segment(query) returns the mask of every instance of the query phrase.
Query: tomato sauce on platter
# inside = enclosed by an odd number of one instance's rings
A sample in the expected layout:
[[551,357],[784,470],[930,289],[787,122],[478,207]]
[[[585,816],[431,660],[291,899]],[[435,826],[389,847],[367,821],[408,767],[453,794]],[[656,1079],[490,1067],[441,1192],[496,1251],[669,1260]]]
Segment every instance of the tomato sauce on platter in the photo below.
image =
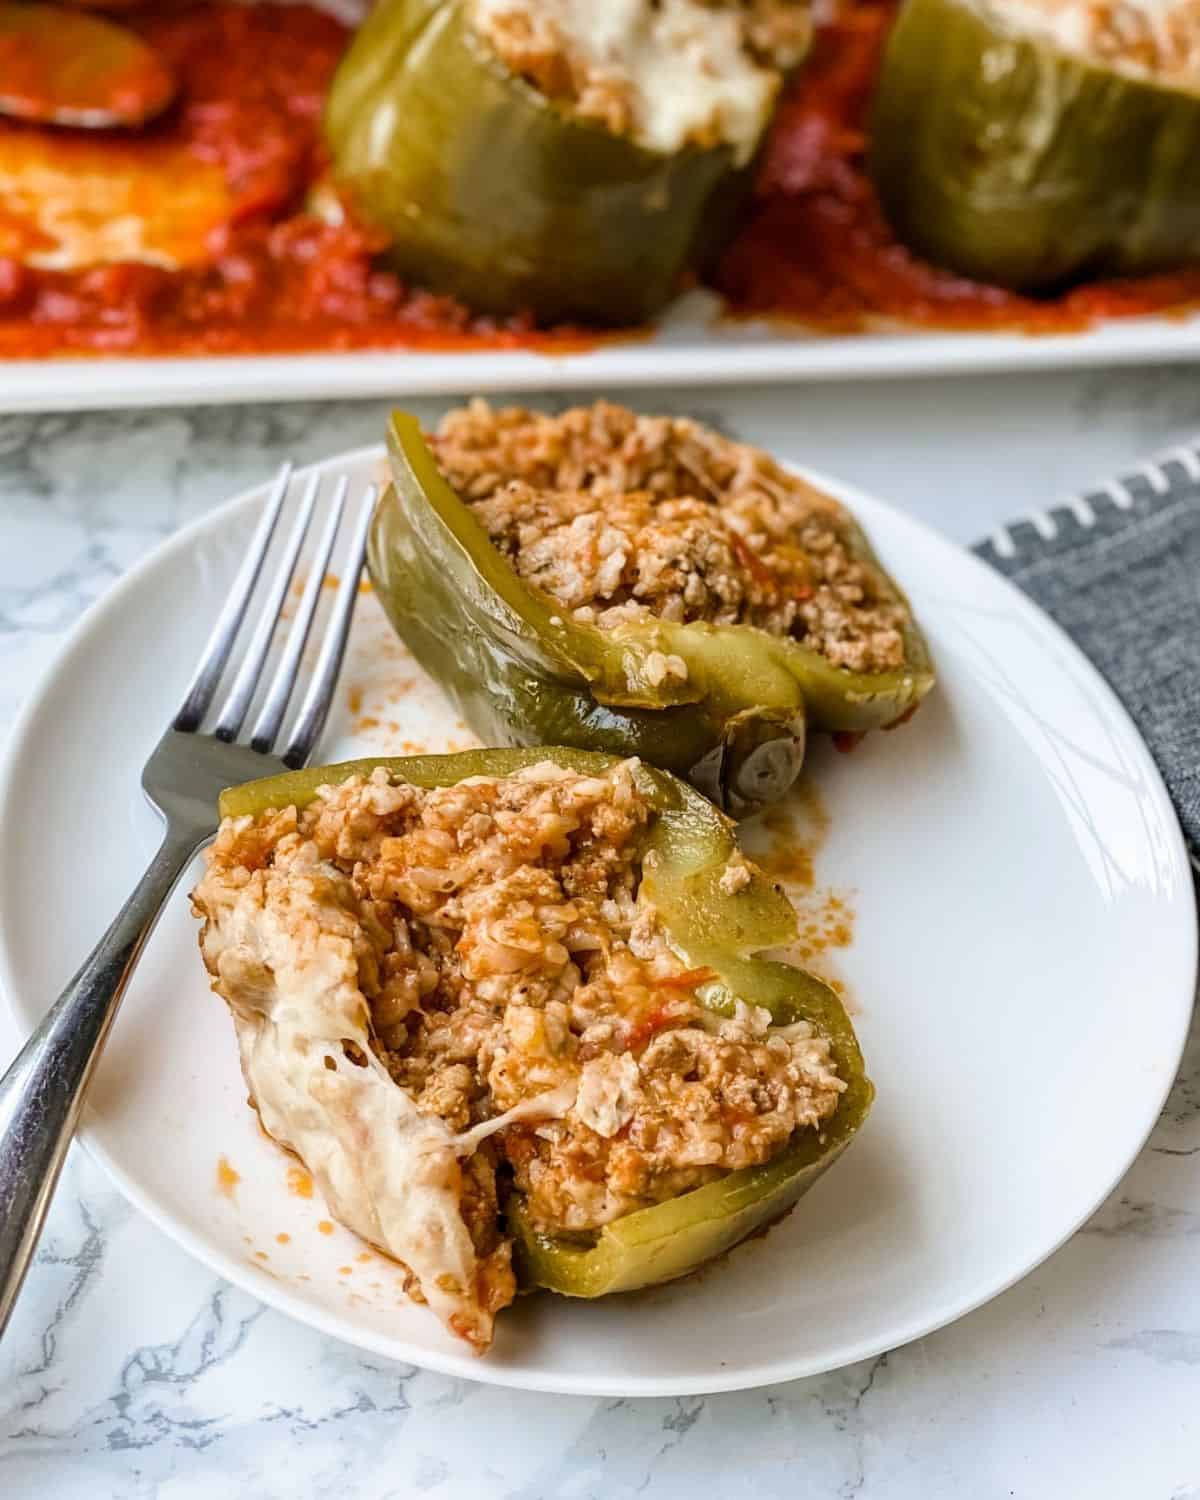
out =
[[1103,319],[1188,310],[1200,300],[1200,267],[1170,274],[1085,283],[1054,297],[1033,299],[938,268],[909,251],[891,231],[878,202],[866,168],[870,105],[896,0],[865,0],[844,6],[817,30],[813,52],[780,110],[763,155],[750,208],[714,279],[732,314],[792,319],[828,331],[858,332],[885,323],[952,330],[1016,330],[1033,334],[1081,331]]
[[[495,319],[406,283],[380,263],[384,237],[346,215],[315,212],[314,193],[329,192],[320,125],[324,96],[349,35],[342,23],[305,4],[251,6],[206,0],[122,16],[159,54],[179,81],[179,100],[161,118],[135,132],[71,132],[0,120],[0,167],[24,150],[83,154],[100,177],[121,175],[135,155],[157,171],[142,196],[176,185],[156,209],[176,229],[170,255],[59,268],[13,250],[38,246],[29,225],[7,220],[0,193],[0,358],[103,354],[174,355],[389,349],[533,348],[561,354],[615,336],[577,327],[536,328],[530,318]],[[1102,319],[1186,309],[1200,300],[1200,268],[1171,275],[1086,284],[1053,299],[1034,300],[961,278],[919,260],[890,234],[864,166],[870,100],[893,0],[859,0],[819,28],[813,56],[786,99],[766,147],[744,222],[711,278],[730,316],[794,320],[812,329],[852,332],[887,324],[955,329],[1080,330]],[[183,228],[194,236],[193,249],[179,243]],[[139,214],[137,192],[131,189],[129,213]]]
[[397,348],[541,347],[560,352],[597,338],[579,329],[536,330],[528,319],[481,318],[452,300],[410,287],[376,262],[387,240],[349,219],[333,224],[311,211],[310,194],[326,174],[320,123],[325,94],[350,34],[344,25],[314,7],[203,3],[123,16],[157,50],[179,80],[179,101],[163,118],[135,132],[67,132],[0,121],[0,159],[29,136],[41,137],[50,160],[61,142],[95,157],[91,169],[103,176],[105,150],[113,153],[111,176],[126,172],[129,153],[173,153],[172,167],[192,159],[198,174],[220,171],[227,202],[220,221],[208,230],[201,260],[167,266],[128,261],[64,270],[31,266],[15,256],[0,257],[0,357],[75,354],[219,354]]

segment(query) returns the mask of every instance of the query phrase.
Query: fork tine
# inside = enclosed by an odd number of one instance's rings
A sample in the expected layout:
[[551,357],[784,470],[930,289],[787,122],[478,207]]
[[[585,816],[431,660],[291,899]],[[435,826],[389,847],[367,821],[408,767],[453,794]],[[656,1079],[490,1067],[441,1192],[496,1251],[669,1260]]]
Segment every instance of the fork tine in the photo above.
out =
[[349,481],[343,474],[338,481],[330,512],[311,567],[297,614],[289,632],[284,649],[251,735],[251,748],[261,753],[269,752],[277,739],[295,684],[304,650],[316,612],[343,516]]
[[292,464],[286,461],[279,471],[267,505],[256,529],[249,549],[205,647],[182,704],[173,721],[173,727],[180,732],[193,732],[198,728],[210,706],[221,675],[228,661],[258,579],[291,480]]
[[217,738],[228,741],[236,738],[254,696],[287,595],[311,520],[322,476],[317,472],[310,477],[281,562],[269,587],[250,642],[213,731]]
[[318,739],[326,721],[344,654],[357,597],[369,529],[377,493],[376,486],[370,485],[366,491],[352,537],[351,544],[335,599],[333,611],[313,676],[282,759],[289,767],[298,768],[305,764]]

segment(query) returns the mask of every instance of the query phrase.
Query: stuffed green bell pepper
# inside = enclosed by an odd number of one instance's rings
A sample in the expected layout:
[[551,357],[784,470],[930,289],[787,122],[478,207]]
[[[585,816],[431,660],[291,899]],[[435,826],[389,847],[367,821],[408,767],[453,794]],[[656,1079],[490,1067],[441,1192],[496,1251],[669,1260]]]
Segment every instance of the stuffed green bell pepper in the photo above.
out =
[[540,319],[633,324],[653,315],[676,290],[681,273],[712,255],[732,222],[750,161],[771,117],[784,73],[808,48],[808,11],[795,0],[768,0],[752,7],[692,0],[624,5],[616,16],[587,0],[382,0],[355,39],[337,72],[328,98],[325,125],[336,177],[363,216],[391,235],[391,261],[408,277],[490,313],[530,310]]
[[783,894],[739,854],[728,821],[691,787],[640,762],[566,749],[530,749],[355,762],[281,775],[224,792],[221,827],[192,899],[214,988],[231,1008],[248,1095],[267,1133],[302,1159],[336,1219],[405,1265],[410,1291],[480,1353],[492,1342],[494,1316],[524,1287],[590,1298],[681,1277],[784,1214],[853,1139],[873,1097],[852,1027],[834,991],[809,973],[759,954],[795,937],[795,915]]
[[367,557],[378,599],[401,637],[485,742],[564,744],[641,757],[686,778],[736,816],[783,796],[800,770],[808,720],[821,730],[859,732],[902,720],[934,682],[927,651],[905,598],[877,563],[862,532],[843,507],[760,453],[685,419],[641,417],[605,402],[552,416],[475,403],[446,417],[428,447],[413,417],[394,413],[389,435],[393,482],[378,506]]
[[1092,5],[1085,0],[906,0],[890,37],[874,104],[869,161],[885,211],[906,243],[938,263],[976,278],[1027,292],[1052,291],[1084,276],[1152,272],[1200,261],[1200,20],[1186,5]]

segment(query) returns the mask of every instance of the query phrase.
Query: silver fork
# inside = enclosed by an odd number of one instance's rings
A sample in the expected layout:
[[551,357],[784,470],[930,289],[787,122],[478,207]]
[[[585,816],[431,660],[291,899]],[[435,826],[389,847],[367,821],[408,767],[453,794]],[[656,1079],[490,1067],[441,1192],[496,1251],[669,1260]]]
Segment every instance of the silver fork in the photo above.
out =
[[89,1084],[123,993],[166,899],[197,851],[215,835],[217,797],[226,786],[305,765],[324,726],[341,666],[355,604],[375,490],[369,487],[352,522],[349,550],[314,670],[281,753],[277,751],[346,507],[348,480],[340,476],[298,607],[249,736],[242,738],[243,727],[264,675],[268,654],[312,518],[322,480],[319,472],[308,479],[277,570],[266,585],[245,652],[208,733],[200,733],[247,616],[291,483],[291,465],[285,465],[275,482],[247,554],[202,655],[183,702],[143,768],[142,789],[165,823],[162,844],[125,905],[0,1081],[0,1336],[4,1331],[36,1245]]

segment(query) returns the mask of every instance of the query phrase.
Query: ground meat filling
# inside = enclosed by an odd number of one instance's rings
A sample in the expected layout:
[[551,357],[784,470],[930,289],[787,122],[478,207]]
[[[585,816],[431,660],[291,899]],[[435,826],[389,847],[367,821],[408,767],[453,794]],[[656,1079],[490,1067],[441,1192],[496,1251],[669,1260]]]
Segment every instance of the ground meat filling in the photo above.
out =
[[442,470],[522,578],[583,622],[606,628],[651,615],[679,623],[745,624],[801,641],[839,667],[868,673],[904,666],[907,607],[879,567],[855,556],[846,538],[844,509],[753,447],[736,443],[689,419],[645,416],[602,402],[553,416],[518,408],[494,410],[481,400],[447,414],[430,440]]
[[243,885],[252,873],[291,862],[328,871],[344,891],[340,906],[354,923],[359,987],[370,1011],[372,1045],[394,1082],[473,1149],[464,1152],[463,1214],[481,1258],[493,1254],[503,1196],[514,1185],[525,1194],[531,1220],[552,1231],[585,1231],[778,1153],[797,1129],[816,1126],[835,1110],[842,1089],[825,1044],[804,1025],[772,1030],[768,1013],[743,1004],[725,1021],[702,1008],[694,993],[708,971],[688,972],[663,938],[653,911],[638,900],[639,850],[652,814],[627,762],[600,776],[584,776],[545,762],[505,778],[478,777],[432,792],[391,783],[383,771],[327,789],[306,809],[224,827],[203,886],[212,905],[214,880]]

